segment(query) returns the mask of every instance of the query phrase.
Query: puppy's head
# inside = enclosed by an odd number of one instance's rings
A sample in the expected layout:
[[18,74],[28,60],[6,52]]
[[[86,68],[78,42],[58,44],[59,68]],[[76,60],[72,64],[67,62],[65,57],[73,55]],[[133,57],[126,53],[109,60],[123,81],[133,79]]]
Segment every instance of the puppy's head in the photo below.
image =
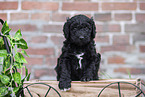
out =
[[92,18],[89,18],[83,15],[77,15],[73,17],[72,18],[67,20],[67,21],[64,25],[63,30],[65,38],[70,41],[70,42],[81,46],[86,44],[90,42],[91,40],[95,38],[96,30],[95,24]]

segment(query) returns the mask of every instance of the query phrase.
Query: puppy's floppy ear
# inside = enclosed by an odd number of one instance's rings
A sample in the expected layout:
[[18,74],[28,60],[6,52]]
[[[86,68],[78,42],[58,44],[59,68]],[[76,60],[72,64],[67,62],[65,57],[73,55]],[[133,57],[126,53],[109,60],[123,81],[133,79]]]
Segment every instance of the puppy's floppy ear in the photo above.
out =
[[68,16],[67,20],[64,25],[63,28],[64,35],[67,40],[69,37],[70,29],[69,31],[70,27],[69,29],[70,23],[69,22],[70,20]]
[[91,32],[92,39],[95,38],[96,32],[97,34],[96,30],[95,21],[94,23],[93,17],[91,17],[91,21],[92,29],[92,34]]

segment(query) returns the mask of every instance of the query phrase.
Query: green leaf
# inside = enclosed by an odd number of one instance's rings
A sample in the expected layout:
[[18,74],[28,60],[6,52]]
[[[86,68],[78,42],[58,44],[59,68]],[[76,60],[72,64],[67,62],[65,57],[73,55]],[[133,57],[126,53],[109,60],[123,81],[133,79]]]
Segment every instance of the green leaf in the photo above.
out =
[[18,51],[14,57],[15,61],[19,63],[27,63],[26,58],[25,60],[24,56],[20,53]]
[[[29,81],[30,78],[30,74],[28,75],[28,70],[25,65],[25,77],[21,81],[23,83],[25,81],[25,78],[26,80]],[[26,78],[27,78],[27,79]]]
[[2,75],[1,73],[0,76],[0,80],[2,76]]
[[0,50],[5,49],[3,38],[0,38]]
[[25,65],[25,76],[29,75],[28,74],[28,70]]
[[8,88],[4,87],[0,87],[0,96],[6,96],[4,95],[8,94]]
[[11,42],[12,50],[14,48],[17,43],[14,38],[13,40],[12,38]]
[[22,86],[24,82],[26,77],[25,77],[21,80],[22,84]]
[[10,66],[11,62],[10,56],[6,56],[3,61],[3,71],[7,70]]
[[4,23],[2,28],[1,31],[3,35],[8,35],[11,29],[9,29],[9,27],[7,23],[7,21],[4,22],[6,23]]
[[5,75],[11,74],[10,73],[10,69],[8,69],[5,71]]
[[20,40],[22,37],[21,30],[20,29],[15,33],[14,38],[16,40]]
[[23,63],[20,63],[15,61],[14,64],[14,66],[17,66],[15,67],[19,69],[22,68]]
[[21,38],[18,42],[17,47],[23,49],[28,49],[27,42],[23,39]]
[[14,87],[13,92],[15,92],[16,93],[19,89],[19,87]]
[[129,69],[127,69],[127,72],[129,76],[129,79],[131,79],[131,74]]
[[21,83],[21,74],[18,72],[17,72],[13,74],[14,81],[19,84]]
[[0,79],[0,87],[5,86],[1,81]]
[[5,50],[0,50],[0,57],[5,57],[7,55],[7,51]]
[[10,79],[8,76],[4,75],[2,75],[1,80],[2,83],[6,85],[9,83]]
[[29,57],[25,50],[22,50],[21,53],[27,56],[28,57]]
[[27,81],[29,81],[31,73],[30,72],[27,78]]
[[6,31],[4,35],[8,35],[11,30],[12,29],[10,29]]

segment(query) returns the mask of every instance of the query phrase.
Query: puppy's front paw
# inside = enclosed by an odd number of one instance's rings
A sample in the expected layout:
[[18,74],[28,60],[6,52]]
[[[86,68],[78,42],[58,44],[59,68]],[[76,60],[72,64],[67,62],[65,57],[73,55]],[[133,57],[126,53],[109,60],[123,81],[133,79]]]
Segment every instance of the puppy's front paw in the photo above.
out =
[[93,77],[85,76],[81,78],[81,81],[87,82],[85,81],[91,81],[93,79],[91,78]]
[[66,92],[70,90],[70,88],[66,88],[62,89],[59,90]]
[[59,84],[59,89],[62,91],[66,91],[70,90],[71,86],[71,82],[65,81],[60,81]]

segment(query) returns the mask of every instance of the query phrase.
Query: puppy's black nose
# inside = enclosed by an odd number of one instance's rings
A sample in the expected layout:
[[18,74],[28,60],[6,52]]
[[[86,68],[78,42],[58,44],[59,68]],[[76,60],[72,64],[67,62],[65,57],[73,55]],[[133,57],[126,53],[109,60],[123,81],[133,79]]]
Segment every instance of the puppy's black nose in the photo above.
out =
[[80,36],[80,38],[79,36],[80,40],[84,39],[84,36]]

